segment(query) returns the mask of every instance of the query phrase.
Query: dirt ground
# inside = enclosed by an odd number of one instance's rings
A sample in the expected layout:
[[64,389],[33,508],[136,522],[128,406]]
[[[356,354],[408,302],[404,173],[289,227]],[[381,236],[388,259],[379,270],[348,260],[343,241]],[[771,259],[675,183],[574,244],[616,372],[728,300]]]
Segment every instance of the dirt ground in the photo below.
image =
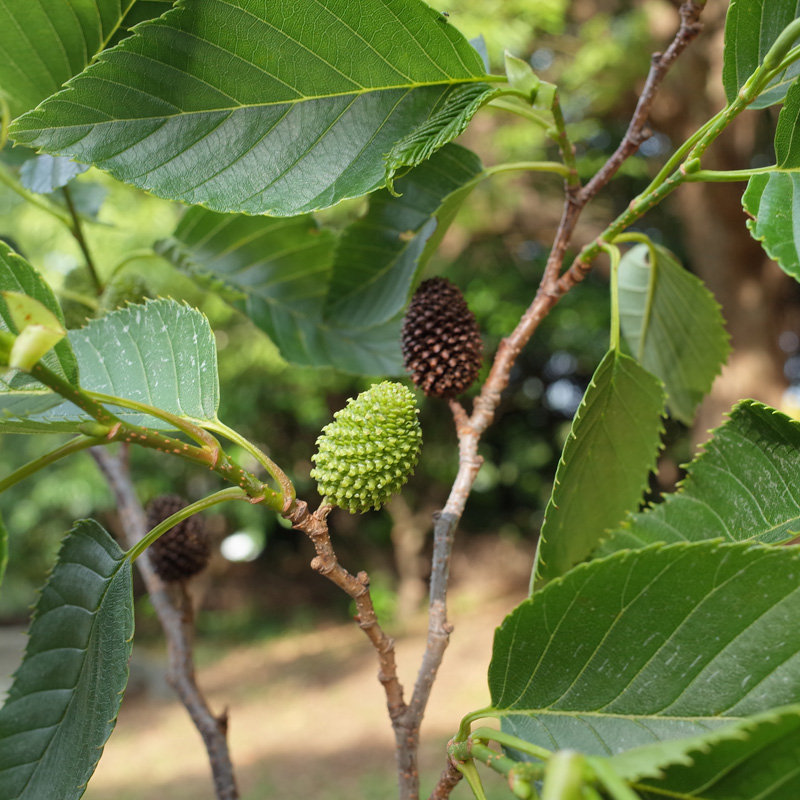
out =
[[[393,741],[374,654],[366,638],[352,622],[342,625],[236,648],[199,671],[199,680],[214,710],[229,709],[229,740],[243,800],[391,800],[396,794],[393,766]],[[458,587],[450,596],[450,620],[456,626],[422,727],[423,798],[427,796],[444,763],[444,749],[463,715],[490,702],[486,679],[494,629],[524,596],[531,555],[528,548],[516,548],[496,542],[484,553],[471,552],[454,563]],[[126,697],[118,723],[84,798],[91,800],[214,800],[203,744],[183,709],[159,678],[149,681],[149,693]],[[425,640],[426,619],[422,615],[406,625],[403,634],[396,637],[400,676],[407,689],[413,684]],[[490,774],[485,781],[491,797],[511,797]],[[160,673],[161,665],[145,652],[139,656],[148,671]],[[463,783],[452,795],[455,800],[473,796]],[[498,566],[487,581],[484,570],[488,559]]]

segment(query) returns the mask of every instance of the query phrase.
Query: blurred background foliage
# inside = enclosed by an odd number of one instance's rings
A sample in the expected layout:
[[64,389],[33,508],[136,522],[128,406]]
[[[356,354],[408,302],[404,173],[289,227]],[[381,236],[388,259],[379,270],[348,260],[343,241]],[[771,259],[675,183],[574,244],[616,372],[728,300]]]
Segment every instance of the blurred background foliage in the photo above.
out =
[[[217,334],[221,385],[220,418],[268,452],[293,478],[300,498],[318,502],[309,474],[315,439],[334,411],[372,381],[329,371],[297,368],[284,362],[270,340],[220,300],[204,293],[151,252],[153,243],[171,233],[184,209],[116,182],[94,169],[74,179],[70,189],[87,218],[86,235],[100,275],[141,277],[150,294],[178,297],[204,310]],[[451,0],[438,6],[467,37],[484,37],[494,71],[501,71],[504,48],[529,61],[544,79],[558,83],[583,178],[588,178],[612,154],[627,126],[653,50],[663,47],[677,26],[676,4],[661,0]],[[467,548],[478,535],[523,543],[531,557],[562,444],[584,389],[607,346],[609,315],[605,264],[601,262],[585,283],[559,303],[518,360],[494,425],[483,439],[484,464],[462,522],[458,547]],[[462,288],[484,334],[488,359],[514,326],[534,295],[561,212],[562,187],[554,176],[500,176],[482,184],[469,199],[425,273],[446,275]],[[218,554],[201,584],[200,628],[210,634],[247,636],[328,614],[341,618],[347,611],[347,599],[308,568],[312,546],[271,514],[244,504],[230,504],[207,518],[213,537],[235,561]],[[451,416],[444,402],[420,397],[424,444],[421,463],[400,500],[380,512],[354,517],[337,511],[331,520],[339,558],[349,569],[369,569],[380,610],[407,612],[424,594],[424,555],[431,511],[442,506],[456,470],[457,451]],[[89,455],[81,454],[0,495],[0,508],[10,533],[10,565],[0,597],[0,621],[23,621],[54,556],[61,536],[75,519],[92,515],[113,529],[115,520],[111,498]],[[717,61],[722,17],[709,14],[707,39],[671,75],[653,118],[654,134],[587,211],[576,233],[575,248],[595,237],[645,183],[671,149],[719,99]],[[756,326],[756,334],[732,325],[735,341],[759,352],[765,373],[749,372],[765,401],[777,404],[785,387],[784,361],[798,350],[796,298],[755,247],[740,253],[745,221],[737,204],[741,187],[722,185],[734,200],[703,212],[702,224],[708,241],[734,236],[719,257],[749,258],[737,280],[752,282],[747,323]],[[0,236],[11,242],[73,306],[85,289],[75,289],[75,270],[85,269],[81,250],[63,224],[0,183]],[[477,151],[486,164],[558,157],[536,128],[504,112],[487,109],[474,120],[461,142]],[[675,252],[701,276],[708,250],[698,233],[697,202],[684,194],[648,215],[640,228]],[[153,452],[133,450],[131,458],[142,500],[173,491],[193,500],[219,488],[215,477]],[[733,166],[743,152],[769,159],[769,109],[732,135],[728,155]],[[0,436],[3,475],[54,446],[56,437]],[[692,433],[669,423],[660,485],[671,487],[692,451]],[[324,223],[338,228],[364,210],[365,202],[356,200],[319,215]],[[5,174],[16,175],[26,153],[7,146],[0,156]],[[724,308],[729,322],[747,316],[729,285],[734,300]],[[140,633],[153,630],[146,600],[140,600]]]

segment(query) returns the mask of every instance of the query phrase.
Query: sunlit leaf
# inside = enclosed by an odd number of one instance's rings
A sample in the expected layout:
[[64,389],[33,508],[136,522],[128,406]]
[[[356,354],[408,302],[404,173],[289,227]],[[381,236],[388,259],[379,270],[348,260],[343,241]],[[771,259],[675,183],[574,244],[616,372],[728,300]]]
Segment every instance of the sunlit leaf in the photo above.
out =
[[79,522],[64,540],[55,567],[38,600],[23,663],[17,671],[7,699],[0,712],[0,800],[42,800],[48,798],[71,800],[81,797],[113,729],[127,680],[133,633],[133,606],[131,565],[110,535],[92,519]]
[[69,88],[15,122],[11,132],[16,141],[101,167],[116,177],[161,196],[218,210],[289,216],[332,205],[345,198],[362,195],[384,184],[384,157],[398,141],[423,125],[464,85],[487,80],[480,56],[447,19],[418,0],[275,0],[209,0],[193,4],[185,1],[157,21],[143,25],[69,84]]
[[[82,389],[123,398],[159,408],[175,415],[200,422],[216,420],[219,398],[215,339],[206,318],[201,312],[172,300],[161,299],[127,307],[91,321],[84,329],[69,331],[69,338],[79,363]],[[85,412],[52,394],[43,396],[12,392],[3,408],[5,418],[0,419],[0,429],[4,432],[42,432],[77,431],[79,424],[91,418]],[[112,406],[111,409],[126,421],[159,429],[170,429],[170,424],[143,414]],[[48,399],[58,401],[51,405],[46,404]]]
[[[63,83],[80,72],[120,28],[135,0],[42,0],[27,2],[16,0],[0,0],[0,92],[6,97],[13,118],[32,108],[60,89]],[[152,12],[159,14],[169,7],[161,4]]]
[[633,248],[622,257],[619,267],[619,295],[621,330],[635,357],[648,370],[664,382],[670,411],[674,417],[688,425],[692,423],[696,407],[711,387],[730,351],[729,340],[717,302],[701,281],[683,268],[672,253],[656,244],[653,248],[657,263],[650,264],[650,249],[643,244]]
[[727,422],[718,429],[704,446],[704,451],[688,467],[688,474],[677,492],[666,497],[664,501],[630,517],[596,552],[600,556],[625,548],[640,547],[657,542],[700,541],[706,539],[722,539],[728,541],[754,541],[778,545],[800,535],[800,490],[795,490],[797,476],[800,469],[800,423],[769,407],[748,399],[734,407]]
[[546,749],[567,748],[594,755],[610,755],[653,742],[698,735],[775,707],[800,702],[800,594],[797,590],[800,561],[799,548],[701,542],[624,551],[580,566],[550,583],[516,608],[497,631],[489,674],[492,707],[479,715],[500,717],[503,730]]
[[800,280],[800,229],[795,223],[796,199],[800,190],[800,141],[796,135],[797,127],[800,122],[800,84],[795,83],[788,92],[785,103],[780,113],[775,138],[777,166],[751,177],[742,199],[744,209],[752,217],[747,224],[752,236],[759,241],[769,256],[778,262],[779,266],[796,280]]
[[[723,52],[723,82],[728,101],[732,103],[745,82],[761,63],[772,45],[786,26],[800,15],[800,4],[795,0],[732,0],[728,10],[725,29],[725,44]],[[800,62],[796,62],[774,79],[750,108],[763,108],[783,100],[791,84],[800,73]]]
[[558,466],[552,495],[546,509],[537,549],[533,581],[534,587],[561,575],[592,553],[607,529],[618,524],[629,511],[638,508],[655,463],[660,441],[664,398],[660,382],[630,357],[612,350],[605,357],[597,369],[576,414]]

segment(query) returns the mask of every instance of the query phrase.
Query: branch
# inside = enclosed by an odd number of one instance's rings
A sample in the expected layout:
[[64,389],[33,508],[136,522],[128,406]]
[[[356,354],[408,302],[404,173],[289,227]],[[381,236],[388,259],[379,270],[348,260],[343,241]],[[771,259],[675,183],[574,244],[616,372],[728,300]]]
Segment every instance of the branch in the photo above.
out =
[[[167,641],[169,666],[167,679],[178,695],[203,739],[209,757],[217,800],[235,800],[239,797],[227,742],[227,712],[214,716],[196,682],[192,648],[194,630],[192,605],[184,583],[168,584],[162,581],[154,571],[145,552],[136,561]],[[92,454],[115,496],[126,544],[130,548],[146,535],[148,528],[145,513],[135,493],[127,463],[127,450],[123,450],[119,456],[114,456],[102,448],[93,448]]]

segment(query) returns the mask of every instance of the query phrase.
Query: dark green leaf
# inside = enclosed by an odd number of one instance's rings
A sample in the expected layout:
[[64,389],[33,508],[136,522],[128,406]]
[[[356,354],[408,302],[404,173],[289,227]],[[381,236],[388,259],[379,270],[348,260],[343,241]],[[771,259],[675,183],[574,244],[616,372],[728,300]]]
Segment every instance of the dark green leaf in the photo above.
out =
[[[787,25],[800,15],[800,2],[796,0],[732,0],[726,20],[723,71],[723,81],[728,102],[732,102],[745,82],[761,63],[772,45]],[[783,100],[791,84],[800,72],[800,63],[796,62],[775,79],[750,107],[763,108]]]
[[719,306],[702,282],[683,268],[671,252],[655,244],[656,264],[650,264],[650,249],[643,244],[633,248],[622,258],[619,268],[619,299],[622,332],[634,355],[645,368],[664,382],[668,398],[668,406],[673,416],[686,424],[691,425],[697,405],[708,391],[728,356],[730,348]]
[[405,305],[414,280],[432,253],[431,243],[438,243],[466,197],[483,177],[482,164],[474,153],[456,145],[447,145],[427,162],[398,181],[400,197],[393,197],[387,192],[377,192],[370,197],[368,214],[345,229],[338,245],[325,306],[325,317],[334,325],[346,321],[355,326],[371,326],[383,323],[397,315]]
[[20,172],[20,181],[23,186],[36,193],[43,194],[49,193],[68,184],[74,177],[88,170],[88,166],[75,163],[65,158],[46,155],[40,155],[26,161],[22,166]]
[[800,533],[800,490],[795,491],[796,477],[800,468],[800,424],[775,410],[748,399],[734,407],[728,421],[716,431],[700,455],[688,467],[688,475],[677,492],[666,497],[665,501],[631,516],[596,552],[600,556],[625,548],[640,547],[657,542],[695,541],[720,538],[728,541],[755,541],[771,544],[779,544],[791,540]]
[[654,742],[698,735],[771,708],[800,702],[800,626],[796,625],[800,607],[800,553],[797,548],[699,542],[625,551],[575,568],[522,603],[497,630],[489,676],[492,709],[480,715],[500,717],[504,730],[548,750],[567,748],[595,755],[609,755]]
[[484,84],[470,84],[459,88],[452,92],[440,110],[434,114],[421,126],[405,136],[393,146],[386,158],[386,185],[392,189],[394,178],[401,170],[417,166],[428,159],[434,153],[461,134],[479,108],[489,102],[500,90]]
[[[24,293],[40,302],[55,315],[63,325],[64,319],[61,309],[50,287],[34,269],[20,256],[0,240],[0,291],[11,291]],[[76,357],[67,339],[62,339],[42,360],[46,366],[73,384],[77,382],[78,372]],[[0,421],[7,408],[7,403],[11,401],[8,393],[10,389],[19,390],[25,389],[34,393],[46,391],[40,384],[25,373],[4,374],[0,373]],[[19,332],[10,317],[4,300],[0,296],[0,330],[9,331],[15,334]]]
[[207,0],[202,3],[181,2],[159,20],[143,25],[69,84],[69,88],[14,123],[12,136],[19,142],[99,166],[118,178],[162,196],[218,210],[289,216],[332,205],[345,198],[362,195],[384,184],[384,156],[398,140],[422,126],[461,86],[487,79],[479,55],[451,24],[419,0],[277,0]]
[[611,758],[610,763],[617,773],[633,785],[645,798],[701,798],[713,800],[795,800],[800,792],[800,713],[799,706],[790,706],[753,717],[701,737],[640,747]]
[[561,575],[591,554],[607,529],[618,524],[628,512],[638,507],[648,483],[649,473],[654,469],[660,440],[664,399],[661,383],[631,358],[613,350],[606,355],[595,373],[577,412],[558,467],[552,495],[546,509],[537,550],[533,581],[535,586]]
[[16,673],[6,703],[0,710],[0,800],[70,800],[81,797],[101,755],[104,744],[112,733],[127,680],[133,633],[133,607],[131,565],[110,535],[92,519],[79,522],[64,540],[56,566],[43,589],[36,608],[24,661]]
[[[135,0],[50,0],[35,2],[21,2],[17,0],[0,0],[0,89],[9,103],[12,118],[34,107],[43,100],[58,91],[68,79],[78,74],[103,47],[116,32]],[[157,13],[161,14],[165,7],[161,5]]]
[[[219,397],[215,339],[207,320],[201,312],[172,300],[159,299],[140,305],[132,305],[91,321],[85,328],[68,332],[78,361],[83,389],[124,398],[156,407],[178,416],[202,422],[216,419]],[[33,397],[20,392],[9,394],[8,418],[0,420],[0,428],[5,432],[43,432],[76,431],[80,423],[90,419],[83,411],[53,395]],[[170,429],[170,424],[139,413],[112,406],[112,410],[128,422],[158,429]],[[51,407],[41,408],[41,403],[54,398],[58,401]]]
[[795,83],[788,92],[785,103],[780,113],[775,138],[776,166],[751,177],[742,199],[744,209],[752,218],[747,224],[752,236],[761,242],[764,249],[770,257],[777,261],[780,267],[795,279],[800,281],[800,230],[794,222],[794,212],[797,194],[800,189],[800,139],[796,135],[800,118],[800,84]]

